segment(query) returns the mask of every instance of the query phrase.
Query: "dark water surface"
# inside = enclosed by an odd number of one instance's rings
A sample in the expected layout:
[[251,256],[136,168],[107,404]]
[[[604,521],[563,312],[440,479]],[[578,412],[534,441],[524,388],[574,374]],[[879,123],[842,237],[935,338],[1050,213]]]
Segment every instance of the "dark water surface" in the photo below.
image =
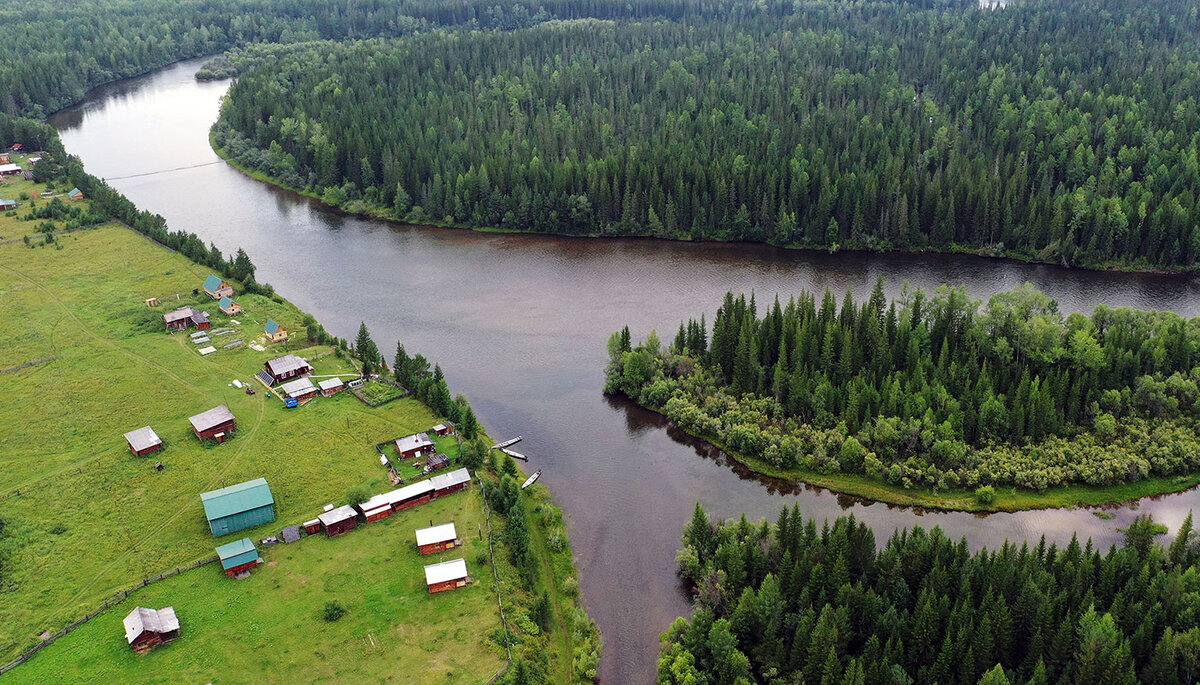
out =
[[[733,466],[719,452],[672,429],[657,415],[601,395],[606,338],[627,323],[637,338],[656,328],[669,339],[683,318],[714,312],[726,290],[757,292],[760,303],[804,289],[868,292],[877,276],[884,276],[892,296],[904,281],[930,289],[944,282],[964,285],[978,299],[1028,280],[1058,300],[1064,311],[1089,311],[1098,303],[1165,309],[1200,316],[1200,283],[1196,278],[1084,272],[967,257],[807,253],[750,245],[713,245],[644,240],[593,240],[417,228],[345,217],[304,198],[261,184],[218,162],[206,139],[228,83],[200,83],[191,78],[200,61],[190,61],[97,91],[83,106],[53,117],[68,150],[82,157],[92,173],[109,179],[140,207],[164,215],[172,228],[192,231],[228,252],[244,246],[264,279],[339,336],[352,336],[362,320],[389,357],[397,339],[442,364],[453,391],[467,393],[494,437],[526,436],[517,449],[529,455],[568,516],[586,605],[604,632],[603,678],[608,684],[651,681],[661,632],[690,606],[675,576],[674,558],[681,530],[698,499],[715,515],[773,516],[796,500],[808,516],[822,518],[851,512],[871,525],[881,541],[899,526],[942,526],[952,537],[967,536],[972,547],[996,547],[1004,538],[1067,541],[1075,530],[1107,547],[1136,508],[1123,507],[1107,522],[1082,509],[984,516],[923,512],[845,498],[822,490],[761,481]],[[1192,492],[1140,502],[1138,508],[1174,529],[1190,508],[1200,508],[1200,494]]]

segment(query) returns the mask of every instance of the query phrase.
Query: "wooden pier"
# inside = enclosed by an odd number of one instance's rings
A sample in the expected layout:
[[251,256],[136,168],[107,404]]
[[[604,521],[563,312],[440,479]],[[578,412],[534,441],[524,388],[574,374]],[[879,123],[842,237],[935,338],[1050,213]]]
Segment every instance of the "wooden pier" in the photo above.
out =
[[522,460],[528,462],[528,458],[524,455],[514,451],[500,447],[500,451],[509,456],[516,459]]
[[522,436],[518,436],[516,437],[493,445],[491,449],[502,449],[510,446],[522,440]]

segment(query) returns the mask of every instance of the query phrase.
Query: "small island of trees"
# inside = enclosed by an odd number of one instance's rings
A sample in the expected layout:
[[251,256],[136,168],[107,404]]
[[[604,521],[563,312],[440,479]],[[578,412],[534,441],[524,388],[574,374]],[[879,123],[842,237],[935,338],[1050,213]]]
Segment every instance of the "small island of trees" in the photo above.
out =
[[847,291],[840,305],[829,290],[819,299],[807,291],[783,305],[777,300],[759,316],[756,298],[727,294],[710,332],[703,318],[682,323],[673,341],[664,345],[654,332],[634,347],[628,328],[613,334],[605,389],[662,413],[682,429],[726,448],[758,471],[888,500],[906,501],[901,493],[917,489],[934,495],[923,503],[954,508],[1014,508],[1039,504],[996,502],[997,487],[1036,492],[1067,485],[1106,486],[1112,492],[1091,502],[1128,498],[1124,485],[1153,479],[1157,491],[1177,490],[1192,484],[1200,465],[1200,443],[1194,430],[1200,413],[1200,319],[1186,320],[1172,313],[1097,306],[1093,314],[1061,315],[1054,301],[1029,285],[994,295],[982,306],[962,289],[943,286],[931,295],[906,287],[900,297],[888,303],[880,280],[867,300],[857,303]]

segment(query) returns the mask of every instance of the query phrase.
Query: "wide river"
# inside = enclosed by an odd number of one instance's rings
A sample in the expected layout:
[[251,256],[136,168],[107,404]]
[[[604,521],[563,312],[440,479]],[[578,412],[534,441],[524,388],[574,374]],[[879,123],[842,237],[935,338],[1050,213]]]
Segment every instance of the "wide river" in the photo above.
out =
[[608,334],[628,323],[637,339],[655,328],[669,339],[681,320],[707,311],[709,322],[725,291],[756,292],[760,303],[806,290],[866,293],[879,275],[894,295],[904,281],[925,288],[961,283],[977,299],[1028,281],[1055,297],[1064,311],[1089,311],[1098,303],[1173,310],[1188,316],[1200,316],[1200,278],[1086,272],[967,257],[812,253],[758,246],[503,235],[403,226],[345,216],[306,199],[252,180],[218,160],[206,136],[228,84],[195,82],[196,60],[94,91],[86,104],[52,117],[69,151],[82,157],[91,172],[107,179],[142,208],[164,215],[172,228],[192,231],[229,253],[243,246],[257,264],[259,276],[338,335],[351,337],[363,320],[389,357],[396,340],[442,364],[453,391],[466,393],[493,437],[525,436],[519,450],[527,454],[567,514],[586,605],[604,633],[602,679],[609,683],[650,682],[654,672],[660,635],[676,616],[689,613],[689,599],[676,578],[674,558],[682,528],[697,501],[718,516],[772,517],[796,501],[807,516],[819,519],[852,513],[872,526],[881,542],[900,526],[936,526],[980,549],[1010,539],[1067,541],[1075,531],[1106,546],[1121,539],[1118,529],[1140,510],[1173,528],[1200,500],[1195,491],[1122,507],[1107,521],[1086,510],[1044,511],[984,516],[927,512],[861,501],[787,483],[764,483],[731,465],[721,454],[670,429],[659,416],[601,395]]

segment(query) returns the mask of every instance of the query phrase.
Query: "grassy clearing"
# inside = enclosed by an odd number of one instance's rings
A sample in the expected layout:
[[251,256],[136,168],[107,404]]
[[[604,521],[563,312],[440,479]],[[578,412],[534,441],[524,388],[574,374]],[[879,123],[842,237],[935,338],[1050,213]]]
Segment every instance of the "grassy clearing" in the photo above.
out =
[[[60,640],[11,674],[13,683],[68,682],[375,682],[480,683],[504,666],[505,650],[489,638],[500,625],[491,568],[476,561],[488,548],[477,532],[484,526],[481,500],[475,490],[447,497],[330,539],[320,535],[261,550],[266,563],[244,581],[227,580],[216,563],[154,584]],[[121,620],[134,605],[154,607],[174,606],[181,622],[181,640],[142,656],[134,654],[124,642]],[[433,595],[426,593],[422,566],[453,558],[464,558],[475,583],[464,589]],[[416,553],[414,531],[430,522],[454,521],[464,545],[455,551],[426,556]],[[322,606],[329,600],[337,600],[349,610],[341,620],[329,624],[319,617]]]
[[[277,522],[236,534],[257,539],[277,532],[282,525],[312,518],[326,502],[341,502],[350,488],[363,484],[375,493],[391,487],[372,447],[381,440],[429,428],[439,421],[419,401],[403,399],[372,411],[346,393],[289,410],[260,392],[252,396],[228,385],[235,377],[247,383],[265,360],[283,351],[279,345],[258,353],[245,346],[201,357],[186,334],[165,335],[158,317],[170,307],[146,308],[145,297],[213,307],[190,294],[208,271],[126,229],[113,226],[63,236],[61,250],[30,250],[19,243],[0,247],[0,320],[11,323],[0,328],[0,369],[51,356],[53,361],[0,376],[0,426],[0,472],[5,474],[0,501],[3,600],[0,604],[0,661],[6,661],[34,644],[39,634],[59,628],[98,605],[105,597],[148,576],[202,557],[234,536],[214,540],[206,526],[199,493],[262,475],[269,481],[277,503]],[[228,444],[209,448],[196,441],[186,418],[223,402],[238,418],[238,432]],[[246,311],[238,317],[248,338],[268,316],[297,331],[304,316],[287,302],[251,296],[238,298]],[[130,456],[121,434],[149,423],[165,441],[167,449],[145,460]],[[317,373],[338,370],[340,362],[333,355],[316,361]],[[214,329],[227,324],[225,316],[214,314]],[[167,469],[156,473],[152,464],[161,458]]]
[[[32,210],[45,205],[51,201],[53,196],[57,196],[70,207],[85,210],[90,206],[87,199],[72,201],[65,196],[73,188],[65,178],[47,183],[39,183],[25,180],[22,174],[0,177],[0,198],[17,201],[17,209],[0,212],[0,242],[21,238],[26,235],[34,236],[38,235],[38,225],[42,224],[46,219],[27,220],[23,218]],[[9,155],[12,162],[28,169],[32,168],[27,161],[29,155],[4,153]],[[65,220],[52,220],[56,230],[65,229],[69,223]],[[41,243],[40,236],[35,243]],[[43,198],[43,194],[51,196]]]

